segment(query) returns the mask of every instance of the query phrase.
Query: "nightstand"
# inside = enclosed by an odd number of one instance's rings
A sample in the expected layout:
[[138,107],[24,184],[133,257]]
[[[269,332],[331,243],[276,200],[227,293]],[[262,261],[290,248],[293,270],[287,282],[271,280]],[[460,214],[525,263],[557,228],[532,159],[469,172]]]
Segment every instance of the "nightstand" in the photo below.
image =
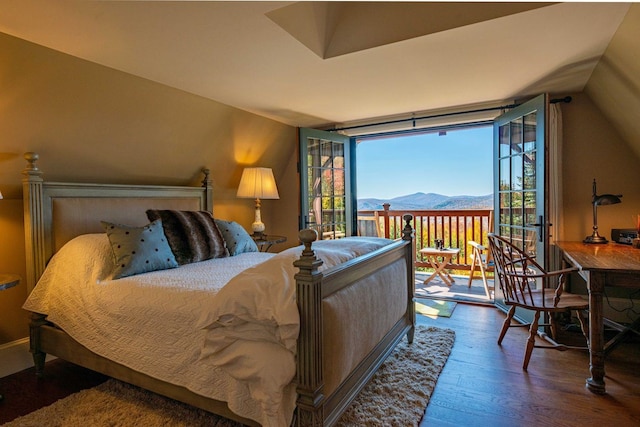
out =
[[253,236],[252,237],[261,252],[268,252],[273,245],[276,244],[286,242],[287,238],[285,236],[273,235],[269,235]]
[[0,291],[10,288],[17,285],[20,281],[20,277],[18,275],[14,274],[0,274]]
[[[20,281],[20,277],[18,275],[12,274],[0,274],[0,291],[10,288],[17,285]],[[0,393],[0,401],[3,400],[3,396]]]

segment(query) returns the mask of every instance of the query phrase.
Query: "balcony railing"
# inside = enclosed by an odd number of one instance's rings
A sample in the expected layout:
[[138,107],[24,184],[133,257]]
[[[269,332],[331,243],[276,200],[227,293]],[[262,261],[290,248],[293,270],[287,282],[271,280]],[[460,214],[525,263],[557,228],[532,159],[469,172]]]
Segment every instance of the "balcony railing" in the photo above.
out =
[[417,253],[416,267],[430,268],[430,265],[418,251],[424,247],[435,247],[435,239],[443,239],[445,247],[459,248],[460,252],[457,258],[453,258],[448,268],[455,270],[470,270],[471,260],[471,249],[467,242],[472,240],[488,247],[487,235],[492,229],[493,209],[463,210],[391,210],[390,205],[385,204],[383,210],[364,210],[358,211],[359,215],[377,215],[380,222],[380,227],[385,237],[393,239],[400,238],[404,224],[403,215],[410,214],[414,217],[412,225],[415,231],[416,255]]

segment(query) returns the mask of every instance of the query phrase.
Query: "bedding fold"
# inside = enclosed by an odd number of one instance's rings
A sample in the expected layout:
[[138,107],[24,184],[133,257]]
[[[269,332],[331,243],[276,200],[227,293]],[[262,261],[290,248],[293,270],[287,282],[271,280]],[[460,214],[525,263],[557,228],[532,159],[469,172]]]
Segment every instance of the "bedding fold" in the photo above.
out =
[[[206,331],[201,351],[201,359],[221,368],[231,376],[248,384],[254,398],[261,401],[265,412],[271,414],[281,404],[277,400],[281,390],[295,379],[295,354],[300,322],[296,301],[296,283],[293,275],[298,271],[292,264],[299,258],[303,247],[299,246],[284,251],[258,266],[246,270],[236,276],[218,293],[214,306],[204,313],[197,326]],[[380,248],[393,241],[379,238],[353,237],[338,240],[314,242],[313,246],[316,256],[324,261],[319,271],[324,271],[359,256]],[[267,345],[268,351],[255,352],[257,341]],[[263,376],[266,371],[271,372],[268,382]]]

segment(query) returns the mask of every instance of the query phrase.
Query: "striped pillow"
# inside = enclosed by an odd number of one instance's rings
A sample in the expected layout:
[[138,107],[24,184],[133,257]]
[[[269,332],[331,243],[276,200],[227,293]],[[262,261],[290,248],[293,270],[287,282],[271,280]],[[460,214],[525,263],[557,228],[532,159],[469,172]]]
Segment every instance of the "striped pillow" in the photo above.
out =
[[178,264],[183,265],[215,258],[225,257],[229,255],[225,242],[211,214],[205,211],[151,210],[147,210],[146,214],[150,221],[161,219],[165,235]]

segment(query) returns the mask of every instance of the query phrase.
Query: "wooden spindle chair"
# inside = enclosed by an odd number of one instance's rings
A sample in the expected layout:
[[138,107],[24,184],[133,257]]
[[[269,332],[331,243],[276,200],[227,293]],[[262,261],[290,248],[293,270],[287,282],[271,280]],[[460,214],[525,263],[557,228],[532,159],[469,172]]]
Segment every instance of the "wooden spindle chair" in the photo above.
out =
[[[586,350],[589,348],[565,345],[557,342],[557,326],[555,316],[559,313],[566,313],[575,312],[588,345],[588,324],[586,314],[589,305],[587,300],[578,295],[564,292],[564,285],[568,274],[578,269],[570,268],[548,272],[537,263],[534,258],[505,239],[491,232],[488,236],[491,253],[495,263],[494,282],[498,283],[503,295],[505,304],[510,307],[498,339],[498,345],[500,345],[509,327],[528,326],[530,332],[526,345],[523,366],[523,370],[527,370],[533,347],[540,348],[563,350],[574,349]],[[528,324],[511,323],[517,306],[535,312],[532,322]],[[550,344],[540,345],[536,344],[536,337],[539,333]],[[551,337],[538,330],[541,325],[550,327]],[[540,323],[540,313],[547,313],[548,323]]]

